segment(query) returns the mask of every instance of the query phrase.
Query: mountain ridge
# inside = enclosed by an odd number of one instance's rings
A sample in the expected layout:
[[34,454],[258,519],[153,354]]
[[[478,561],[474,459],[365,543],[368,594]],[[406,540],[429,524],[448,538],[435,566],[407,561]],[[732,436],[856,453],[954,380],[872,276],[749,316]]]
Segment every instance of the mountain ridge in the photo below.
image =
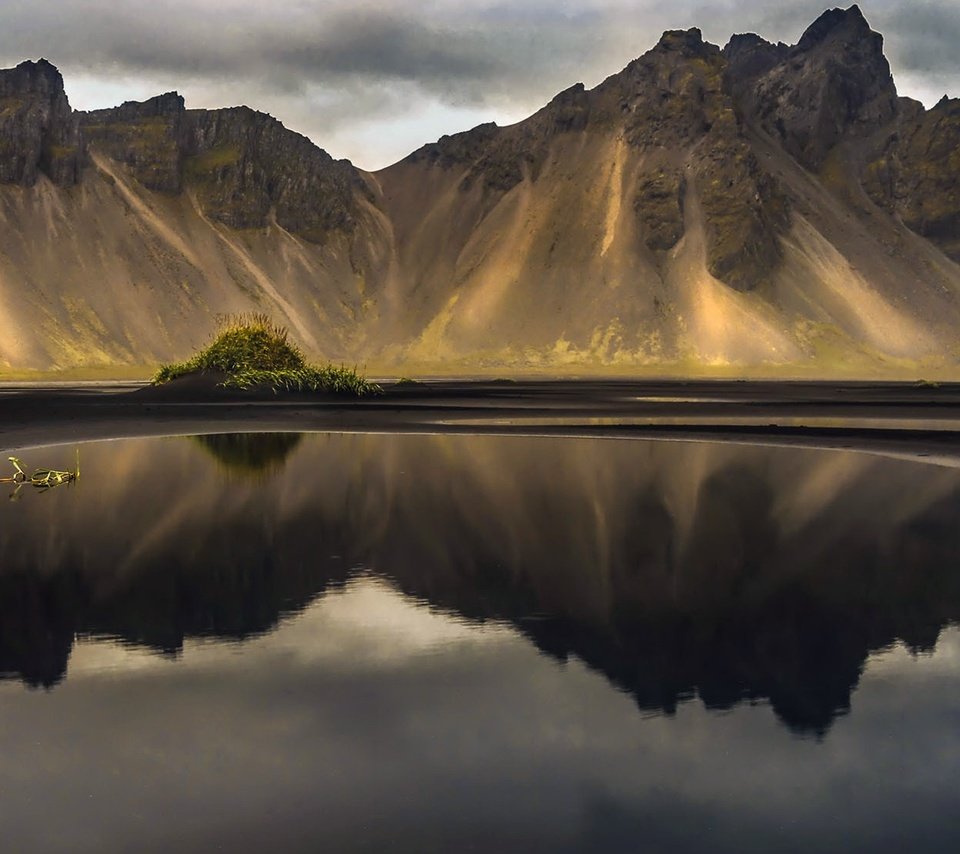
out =
[[330,155],[267,115],[245,107],[190,111],[176,92],[91,112],[70,111],[60,74],[45,59],[0,72],[0,151],[17,155],[0,159],[0,221],[9,238],[0,259],[0,321],[11,333],[0,340],[0,368],[44,368],[86,364],[142,364],[183,355],[208,336],[216,314],[255,309],[273,312],[310,352],[327,358],[443,370],[670,370],[693,373],[721,366],[744,371],[792,366],[814,373],[953,370],[960,345],[960,101],[947,99],[931,109],[898,96],[879,36],[855,6],[827,11],[792,46],[738,33],[722,48],[704,41],[698,29],[666,31],[656,46],[590,90],[576,83],[527,119],[510,126],[485,125],[429,143],[394,165],[370,174]]

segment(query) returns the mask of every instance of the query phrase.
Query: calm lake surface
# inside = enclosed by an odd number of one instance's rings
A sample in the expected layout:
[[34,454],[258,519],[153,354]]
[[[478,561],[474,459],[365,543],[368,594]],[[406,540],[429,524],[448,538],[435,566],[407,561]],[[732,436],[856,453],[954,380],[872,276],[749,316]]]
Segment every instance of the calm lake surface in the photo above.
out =
[[[960,851],[960,468],[857,453],[699,443],[454,436],[261,434],[99,442],[81,446],[81,480],[49,491],[0,485],[0,824],[5,851],[187,851]],[[23,451],[24,467],[73,467],[72,446]]]

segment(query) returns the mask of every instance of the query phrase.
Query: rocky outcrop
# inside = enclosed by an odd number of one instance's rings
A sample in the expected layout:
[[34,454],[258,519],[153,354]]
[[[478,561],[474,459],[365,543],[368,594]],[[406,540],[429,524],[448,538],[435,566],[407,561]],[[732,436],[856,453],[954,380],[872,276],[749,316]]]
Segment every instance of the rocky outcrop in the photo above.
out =
[[351,232],[355,224],[358,198],[369,195],[369,191],[356,169],[347,160],[336,161],[307,138],[289,130],[271,116],[243,107],[215,111],[193,110],[187,112],[184,123],[184,176],[186,184],[195,191],[205,213],[217,221],[234,228],[263,227],[273,211],[280,227],[314,242],[323,243],[331,231]]
[[[859,182],[866,196],[913,231],[933,242],[955,261],[960,258],[960,102],[945,98],[929,112],[912,99],[898,98],[883,47],[883,37],[872,30],[856,4],[847,10],[829,9],[808,28],[796,46],[773,45],[752,34],[735,36],[723,51],[727,61],[726,82],[746,120],[770,133],[802,166],[821,173],[832,152],[845,144],[850,151],[837,163],[852,164],[863,161]],[[833,175],[823,175],[828,186],[844,188],[848,194],[858,177],[845,174],[846,165],[835,166]]]
[[660,169],[656,172],[645,175],[638,184],[634,207],[642,228],[645,244],[652,251],[668,250],[674,247],[683,235],[683,210],[686,182],[682,172],[676,169],[670,170]]
[[305,137],[289,130],[272,117],[245,107],[216,110],[185,110],[183,98],[174,91],[143,102],[128,102],[117,108],[80,114],[83,130],[92,147],[128,167],[136,179],[148,189],[175,194],[187,189],[195,194],[205,215],[231,228],[257,228],[265,226],[273,215],[280,226],[312,242],[323,243],[332,231],[352,232],[358,199],[370,193],[356,169],[347,161],[336,161]]
[[780,240],[790,225],[789,200],[774,177],[763,170],[739,128],[735,129],[733,116],[730,112],[714,125],[696,168],[707,238],[707,268],[713,276],[740,291],[748,291],[773,278],[782,256]]
[[901,99],[898,121],[865,165],[862,178],[864,189],[875,202],[897,216],[910,229],[939,246],[943,252],[956,261],[960,261],[960,100],[945,97],[928,112],[917,102]]
[[773,45],[755,33],[734,34],[722,52],[727,64],[725,71],[726,82],[736,97],[744,94],[757,79],[784,61],[790,53],[790,47],[781,42]]
[[[631,146],[684,162],[692,175],[706,224],[707,266],[712,275],[739,290],[750,290],[770,276],[780,258],[779,238],[789,223],[787,202],[772,176],[764,173],[745,138],[745,128],[723,79],[727,64],[719,48],[704,41],[699,29],[666,32],[656,47],[597,88],[597,97],[607,102],[607,115],[618,113],[623,117],[624,136]],[[664,210],[665,197],[680,192],[685,183],[673,178],[669,192],[662,178],[645,175],[637,188],[636,209],[648,232],[647,245],[652,249],[670,248],[684,231],[675,202]]]
[[69,187],[79,180],[82,146],[77,122],[71,110],[59,71],[45,59],[24,62],[12,69],[0,70],[0,182],[32,186],[42,172],[56,184]]
[[595,97],[603,103],[606,116],[620,115],[626,141],[638,148],[677,148],[699,142],[731,105],[722,90],[723,61],[718,47],[704,42],[699,28],[685,31],[667,31],[654,48],[627,66],[622,72],[607,79],[596,90]]
[[149,189],[178,194],[182,188],[184,135],[183,120],[185,110],[183,98],[177,92],[170,92],[142,102],[127,102],[116,108],[80,113],[81,126],[87,141],[113,159],[126,165],[139,182]]
[[[897,111],[897,95],[888,63],[884,55],[882,36],[872,30],[855,4],[847,10],[834,9],[826,12],[806,30],[798,44],[782,55],[781,61],[759,77],[752,86],[735,85],[744,112],[757,121],[800,163],[814,171],[822,166],[828,153],[846,136],[867,136],[893,119]],[[734,45],[729,52],[734,66],[746,58],[741,45]],[[768,59],[774,55],[767,49],[763,49]]]
[[896,208],[903,221],[909,228],[940,246],[947,255],[960,263],[960,99],[950,99],[945,96],[934,108],[924,114],[914,127],[902,128],[899,150],[901,168],[896,193]]

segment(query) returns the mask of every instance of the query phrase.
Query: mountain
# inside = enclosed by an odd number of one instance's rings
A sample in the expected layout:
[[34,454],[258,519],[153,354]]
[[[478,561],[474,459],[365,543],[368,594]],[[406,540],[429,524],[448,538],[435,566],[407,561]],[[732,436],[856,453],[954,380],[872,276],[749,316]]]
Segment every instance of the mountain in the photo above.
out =
[[60,73],[45,59],[0,72],[0,369],[150,363],[185,355],[206,340],[219,314],[248,310],[270,311],[313,355],[402,371],[653,371],[690,374],[712,369],[818,374],[955,371],[960,350],[960,102],[946,98],[931,109],[897,94],[881,38],[854,7],[827,11],[791,46],[740,33],[721,49],[704,41],[699,30],[666,32],[655,47],[591,90],[573,85],[528,119],[507,128],[489,124],[426,145],[391,167],[370,174],[333,158],[271,117],[249,109],[191,110],[177,93],[88,113],[70,110]]

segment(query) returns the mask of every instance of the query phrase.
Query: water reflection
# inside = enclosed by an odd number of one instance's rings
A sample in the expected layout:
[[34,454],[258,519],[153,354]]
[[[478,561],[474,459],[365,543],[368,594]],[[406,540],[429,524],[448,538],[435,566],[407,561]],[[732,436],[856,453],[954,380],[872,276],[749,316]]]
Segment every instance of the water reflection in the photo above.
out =
[[[901,640],[912,651],[932,650],[942,629],[960,616],[959,529],[960,471],[849,453],[701,444],[449,436],[318,436],[304,438],[174,439],[92,444],[84,450],[85,473],[75,490],[0,508],[0,671],[31,686],[53,687],[65,678],[76,636],[109,636],[175,656],[191,636],[242,640],[262,634],[359,573],[374,573],[408,595],[479,625],[494,620],[509,624],[554,660],[581,660],[626,693],[645,711],[674,714],[684,698],[697,697],[709,709],[727,709],[746,701],[768,701],[781,721],[796,731],[821,735],[847,710],[869,654]],[[227,458],[262,472],[254,481],[223,476],[220,467]]]
[[302,440],[302,434],[266,432],[261,433],[207,434],[194,437],[198,444],[207,451],[221,464],[224,471],[245,475],[259,476],[282,468],[289,456]]

